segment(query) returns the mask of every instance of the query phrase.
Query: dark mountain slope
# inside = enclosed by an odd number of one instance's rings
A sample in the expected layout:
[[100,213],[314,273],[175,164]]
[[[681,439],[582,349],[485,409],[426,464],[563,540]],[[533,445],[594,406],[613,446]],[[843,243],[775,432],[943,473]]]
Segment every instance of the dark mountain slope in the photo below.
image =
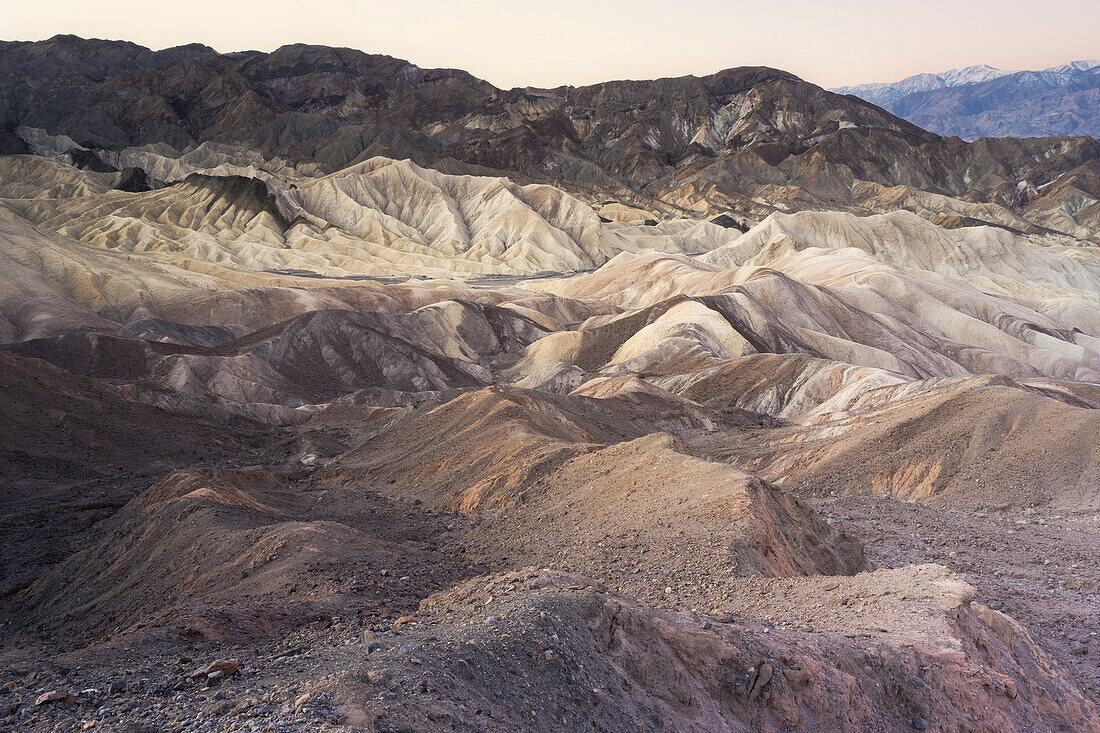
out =
[[95,151],[164,142],[180,150],[206,140],[237,144],[332,172],[378,154],[458,172],[499,172],[521,180],[551,181],[574,189],[611,192],[680,207],[702,190],[726,209],[749,211],[760,187],[797,186],[787,206],[860,204],[851,193],[854,179],[888,186],[909,185],[937,193],[1008,204],[1021,177],[1039,185],[1100,155],[1100,145],[1092,140],[990,141],[972,145],[938,137],[857,98],[833,94],[782,71],[757,67],[730,69],[709,76],[611,82],[576,88],[500,90],[459,70],[424,70],[403,60],[346,49],[292,44],[270,53],[217,54],[200,45],[155,52],[130,44],[59,37],[40,43],[10,43],[0,46],[0,114],[8,128],[23,125],[70,137]]

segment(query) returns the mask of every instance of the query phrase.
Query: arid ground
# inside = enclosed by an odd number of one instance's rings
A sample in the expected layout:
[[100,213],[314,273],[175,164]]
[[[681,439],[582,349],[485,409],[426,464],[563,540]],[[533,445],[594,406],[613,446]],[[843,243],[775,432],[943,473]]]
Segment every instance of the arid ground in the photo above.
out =
[[963,140],[936,136],[854,97],[836,95],[772,68],[731,69],[709,77],[503,91],[458,70],[425,70],[396,59],[310,45],[228,55],[195,45],[155,52],[130,44],[59,37],[46,42],[0,44],[0,637],[0,729],[53,731],[517,731],[1100,731],[1100,141],[1086,137]]

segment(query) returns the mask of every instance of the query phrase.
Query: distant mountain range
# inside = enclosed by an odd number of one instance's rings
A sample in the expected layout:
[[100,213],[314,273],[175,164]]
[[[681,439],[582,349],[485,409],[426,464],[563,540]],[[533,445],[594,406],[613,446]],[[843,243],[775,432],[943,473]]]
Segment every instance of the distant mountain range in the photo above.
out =
[[854,95],[875,104],[924,128],[943,135],[956,135],[969,139],[998,136],[1023,137],[1062,135],[1100,136],[1100,60],[1079,60],[1040,71],[1007,71],[984,65],[953,69],[939,74],[923,73],[892,83],[872,83],[833,89],[837,93]]

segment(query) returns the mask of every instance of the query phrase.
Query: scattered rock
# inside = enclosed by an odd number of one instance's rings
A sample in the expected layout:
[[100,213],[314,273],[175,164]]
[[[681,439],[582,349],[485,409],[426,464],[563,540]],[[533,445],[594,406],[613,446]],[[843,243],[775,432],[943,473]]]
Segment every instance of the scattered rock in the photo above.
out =
[[756,699],[761,693],[763,689],[770,681],[773,675],[774,670],[772,665],[766,662],[759,665],[759,669],[750,689],[749,694],[751,699]]
[[190,675],[190,679],[197,679],[205,676],[209,678],[216,673],[223,673],[217,678],[230,676],[238,672],[239,666],[235,661],[224,659],[217,659],[204,668],[197,670]]
[[368,682],[373,685],[379,685],[386,684],[390,678],[389,671],[377,669],[368,670],[367,676]]
[[70,692],[63,690],[52,690],[38,696],[35,700],[35,706],[41,706],[50,703],[60,702],[66,705],[70,705],[75,704],[76,698]]

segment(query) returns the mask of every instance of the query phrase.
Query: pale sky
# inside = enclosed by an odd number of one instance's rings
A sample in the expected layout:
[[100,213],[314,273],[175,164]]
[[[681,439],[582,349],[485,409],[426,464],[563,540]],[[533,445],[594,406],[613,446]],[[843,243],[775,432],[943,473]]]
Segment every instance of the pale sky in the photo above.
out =
[[612,0],[481,0],[263,0],[182,0],[157,2],[130,0],[27,0],[6,3],[0,33],[3,40],[40,40],[59,33],[133,41],[154,48],[200,41],[221,51],[270,50],[291,42],[344,46],[403,58],[423,67],[459,67],[500,87],[578,85],[614,79],[706,74],[735,65],[765,65],[785,69],[822,86],[893,80],[915,73],[983,63],[1007,69],[1040,69],[1077,59],[1100,57],[1100,2],[1093,0],[834,0],[830,1]]

